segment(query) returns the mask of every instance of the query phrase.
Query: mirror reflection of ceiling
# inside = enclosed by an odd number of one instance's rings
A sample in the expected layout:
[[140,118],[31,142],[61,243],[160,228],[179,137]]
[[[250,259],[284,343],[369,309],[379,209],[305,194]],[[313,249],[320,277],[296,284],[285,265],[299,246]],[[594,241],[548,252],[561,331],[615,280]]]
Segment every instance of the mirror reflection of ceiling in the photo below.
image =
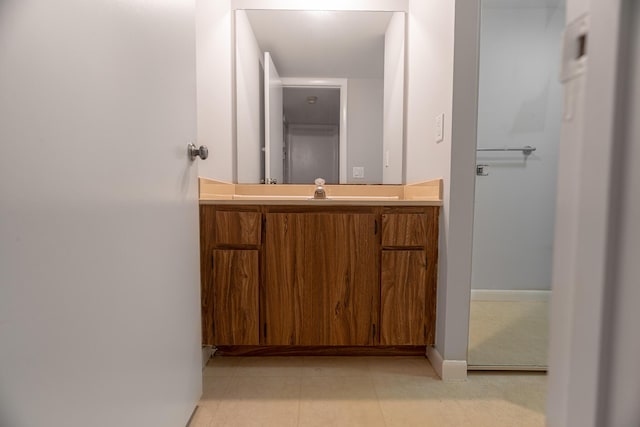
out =
[[566,0],[482,0],[482,8],[505,8],[509,9],[532,8],[552,8],[565,7]]
[[[315,88],[293,87],[285,87],[283,91],[283,107],[284,115],[288,123],[293,124],[312,124],[339,125],[340,111],[340,89],[334,88]],[[309,103],[309,97],[315,97],[314,103]]]
[[385,31],[394,12],[296,11],[268,10],[247,10],[246,12],[261,50],[270,52],[281,76],[286,77],[359,78],[383,78],[384,58],[384,43]]

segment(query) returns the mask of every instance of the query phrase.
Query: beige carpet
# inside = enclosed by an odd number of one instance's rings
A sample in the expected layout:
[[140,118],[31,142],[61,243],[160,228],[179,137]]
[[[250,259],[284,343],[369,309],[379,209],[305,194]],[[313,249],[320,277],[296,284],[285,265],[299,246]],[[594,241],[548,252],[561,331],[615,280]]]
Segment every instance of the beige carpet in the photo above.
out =
[[472,300],[470,315],[470,334],[468,360],[469,366],[486,366],[543,367],[547,366],[548,346],[549,311],[549,301],[480,301]]

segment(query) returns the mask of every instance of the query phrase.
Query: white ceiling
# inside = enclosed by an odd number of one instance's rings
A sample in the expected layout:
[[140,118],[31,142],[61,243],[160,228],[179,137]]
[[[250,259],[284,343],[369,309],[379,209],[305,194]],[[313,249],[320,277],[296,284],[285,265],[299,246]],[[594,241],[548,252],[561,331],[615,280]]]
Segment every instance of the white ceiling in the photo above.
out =
[[[285,87],[283,93],[283,105],[284,114],[288,122],[294,124],[326,124],[339,125],[340,99],[340,89],[334,88],[297,88]],[[317,100],[315,104],[309,104],[307,100],[307,96],[316,96]]]
[[384,35],[393,12],[300,11],[266,10],[247,10],[246,12],[261,50],[270,52],[281,76],[286,77],[359,78],[383,78],[384,44]]

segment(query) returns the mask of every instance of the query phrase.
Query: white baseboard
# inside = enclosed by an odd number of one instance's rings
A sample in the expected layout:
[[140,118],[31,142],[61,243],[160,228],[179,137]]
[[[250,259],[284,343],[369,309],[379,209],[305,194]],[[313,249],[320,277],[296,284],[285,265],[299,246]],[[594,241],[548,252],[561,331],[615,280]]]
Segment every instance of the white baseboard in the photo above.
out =
[[434,346],[429,346],[427,349],[427,356],[432,366],[440,378],[444,381],[467,381],[467,360],[444,360],[438,350]]
[[551,295],[551,290],[500,290],[478,289],[471,289],[471,300],[474,301],[550,301]]

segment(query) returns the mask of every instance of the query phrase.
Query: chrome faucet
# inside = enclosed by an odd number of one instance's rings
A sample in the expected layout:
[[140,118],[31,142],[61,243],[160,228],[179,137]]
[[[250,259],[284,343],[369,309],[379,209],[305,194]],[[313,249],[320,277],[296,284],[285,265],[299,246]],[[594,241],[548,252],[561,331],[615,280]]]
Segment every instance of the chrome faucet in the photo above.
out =
[[317,178],[315,181],[316,187],[313,198],[316,199],[326,199],[326,193],[324,188],[325,180],[321,178]]

